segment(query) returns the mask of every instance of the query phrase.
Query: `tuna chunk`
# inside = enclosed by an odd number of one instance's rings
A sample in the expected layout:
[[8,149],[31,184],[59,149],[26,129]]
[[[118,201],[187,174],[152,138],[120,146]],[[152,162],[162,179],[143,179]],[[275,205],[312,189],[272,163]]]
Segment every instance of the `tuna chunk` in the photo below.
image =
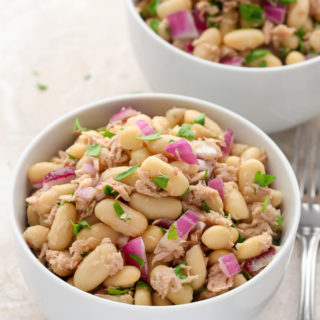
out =
[[223,292],[223,291],[227,290],[233,286],[233,279],[232,277],[228,278],[225,274],[220,267],[219,263],[215,263],[209,270],[208,280],[207,289],[212,292],[217,293]]
[[237,181],[238,177],[238,168],[233,167],[226,164],[217,162],[214,167],[214,173],[216,177],[220,177],[224,182]]
[[167,262],[173,261],[174,259],[178,259],[183,256],[185,252],[185,248],[187,244],[185,240],[179,239],[175,240],[171,240],[162,238],[157,245],[154,251],[154,257],[152,261],[153,264],[158,261]]

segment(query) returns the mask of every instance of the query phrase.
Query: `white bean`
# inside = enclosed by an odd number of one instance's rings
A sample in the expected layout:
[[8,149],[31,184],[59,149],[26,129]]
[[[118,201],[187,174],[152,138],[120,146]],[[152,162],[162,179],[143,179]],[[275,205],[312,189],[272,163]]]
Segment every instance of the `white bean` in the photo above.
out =
[[26,241],[31,248],[39,250],[45,242],[47,242],[48,237],[49,229],[43,226],[37,225],[35,226],[31,226],[26,229],[23,234],[24,237]]
[[256,48],[263,44],[265,40],[264,34],[260,30],[254,29],[240,29],[227,33],[224,37],[224,43],[231,48],[239,51],[255,49]]
[[133,266],[124,266],[123,268],[114,275],[110,277],[106,278],[106,279],[103,283],[106,287],[113,286],[111,287],[116,287],[125,288],[132,287],[139,279],[141,275],[141,273],[139,269]]

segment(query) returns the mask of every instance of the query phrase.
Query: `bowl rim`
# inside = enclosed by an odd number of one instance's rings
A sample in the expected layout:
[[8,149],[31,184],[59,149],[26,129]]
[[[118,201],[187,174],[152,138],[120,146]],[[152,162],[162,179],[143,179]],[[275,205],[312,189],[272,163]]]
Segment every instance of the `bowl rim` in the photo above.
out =
[[[300,196],[298,184],[292,168],[289,162],[281,150],[271,138],[258,127],[248,120],[232,111],[210,102],[196,98],[181,95],[160,93],[144,93],[140,94],[130,94],[101,99],[88,103],[65,114],[59,117],[46,127],[39,132],[29,143],[20,156],[14,171],[9,196],[9,218],[14,237],[15,245],[20,247],[37,270],[53,281],[55,285],[62,287],[72,293],[83,297],[89,299],[93,302],[107,305],[111,303],[113,307],[126,308],[134,310],[155,310],[163,312],[178,310],[182,308],[194,308],[203,306],[207,304],[215,304],[236,294],[240,294],[243,290],[247,290],[268,273],[270,273],[273,267],[286,253],[294,241],[300,218]],[[290,213],[293,217],[292,227],[288,232],[288,236],[285,243],[281,246],[275,257],[263,271],[244,284],[225,293],[215,297],[191,303],[180,305],[160,306],[144,306],[125,304],[103,299],[81,290],[71,285],[51,272],[50,270],[43,266],[30,249],[25,241],[15,218],[14,202],[16,197],[14,192],[16,185],[21,179],[19,173],[23,164],[25,159],[43,137],[57,126],[71,118],[75,118],[80,114],[93,108],[102,108],[114,103],[123,101],[124,105],[136,98],[140,100],[150,100],[150,98],[155,100],[168,99],[172,100],[174,105],[174,100],[191,104],[200,104],[223,113],[228,117],[234,118],[253,130],[265,140],[266,144],[270,146],[278,155],[286,168],[288,178],[293,190],[292,200],[294,204],[295,211]]]
[[206,67],[219,68],[226,71],[233,71],[241,73],[247,72],[252,73],[263,73],[284,72],[302,68],[305,66],[309,66],[320,62],[320,54],[313,58],[306,60],[302,62],[290,65],[283,65],[280,67],[276,67],[264,68],[254,67],[232,66],[211,61],[206,60],[195,56],[175,47],[170,43],[164,40],[148,27],[144,20],[140,16],[136,10],[134,4],[135,0],[125,0],[130,13],[138,23],[147,33],[153,40],[166,47],[170,51],[181,56],[181,58],[188,59],[192,62],[201,64]]

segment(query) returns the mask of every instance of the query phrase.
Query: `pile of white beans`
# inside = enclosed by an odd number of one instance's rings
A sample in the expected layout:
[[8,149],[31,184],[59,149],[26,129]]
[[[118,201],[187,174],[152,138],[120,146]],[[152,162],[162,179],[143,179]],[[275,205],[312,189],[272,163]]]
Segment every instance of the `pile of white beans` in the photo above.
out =
[[[263,203],[265,196],[258,193],[245,197],[245,188],[252,186],[257,171],[265,172],[266,155],[263,149],[233,142],[229,154],[218,158],[213,162],[224,163],[227,168],[233,168],[237,174],[236,179],[237,188],[225,194],[224,201],[219,197],[205,199],[206,203],[222,216],[226,216],[234,224],[230,227],[206,222],[196,243],[188,237],[183,255],[178,260],[152,262],[157,245],[164,234],[163,229],[152,223],[158,219],[177,220],[183,211],[185,204],[183,195],[186,190],[200,181],[190,182],[200,170],[198,165],[192,165],[172,157],[165,152],[165,148],[172,140],[176,141],[180,139],[177,135],[182,124],[188,123],[195,135],[195,141],[205,141],[214,136],[219,146],[224,144],[224,132],[215,121],[206,116],[204,124],[192,123],[201,113],[195,110],[172,108],[163,116],[150,117],[140,113],[125,120],[106,125],[107,130],[114,133],[122,152],[128,155],[122,163],[114,167],[105,167],[104,154],[89,158],[87,148],[92,141],[88,137],[91,133],[98,141],[109,142],[109,137],[103,137],[103,131],[76,131],[77,139],[65,152],[72,158],[67,161],[60,155],[47,162],[38,162],[31,166],[28,173],[28,178],[32,185],[43,180],[48,173],[67,165],[74,164],[79,171],[84,162],[90,159],[99,163],[98,183],[112,179],[135,164],[139,164],[138,170],[121,180],[122,184],[131,187],[130,200],[126,201],[119,196],[111,196],[95,199],[88,204],[93,210],[85,219],[91,227],[85,227],[75,235],[71,221],[79,222],[78,203],[65,201],[65,197],[74,195],[82,182],[78,175],[69,183],[51,186],[48,190],[40,189],[31,194],[33,200],[28,200],[27,214],[28,226],[24,233],[24,238],[39,260],[54,273],[72,285],[80,289],[106,299],[139,305],[153,305],[157,306],[188,303],[208,298],[224,292],[213,293],[206,288],[210,268],[219,263],[219,258],[233,252],[241,266],[247,261],[262,254],[267,249],[260,245],[263,235],[259,234],[248,238],[243,243],[238,243],[239,235],[238,224],[251,222],[250,203]],[[141,269],[125,263],[119,266],[117,272],[113,272],[114,254],[122,254],[121,248],[126,241],[142,236],[147,257],[149,273],[149,286],[158,274],[186,261],[191,276],[197,276],[190,283],[184,284],[179,291],[169,290],[165,297],[159,295],[156,288],[145,286],[135,287],[141,276]],[[170,179],[163,196],[155,197],[137,192],[135,186],[142,171],[154,177],[161,173]],[[140,129],[134,124],[142,118],[156,131],[162,131],[161,139],[150,141],[138,140],[134,137],[141,136]],[[282,192],[271,188],[266,188],[270,197],[270,205],[275,208],[280,206],[282,199]],[[79,261],[72,265],[75,253],[70,249],[82,240],[88,242]],[[232,277],[232,285],[229,290],[244,284],[247,280],[241,272]],[[115,200],[119,203],[130,219],[120,220],[114,209]],[[58,263],[49,264],[48,251],[62,258]],[[209,213],[194,205],[192,209],[201,217]],[[118,290],[129,288],[125,293],[111,294],[107,288],[114,288]],[[279,240],[281,228],[273,231]],[[203,184],[214,177],[214,173],[210,173]]]
[[[224,58],[231,59],[239,57],[243,58],[242,66],[253,67],[277,67],[299,63],[316,56],[320,53],[320,3],[315,0],[299,0],[287,2],[285,20],[281,26],[288,27],[287,31],[273,34],[272,29],[281,25],[270,21],[265,18],[263,24],[257,27],[244,20],[239,12],[238,7],[243,1],[231,1],[187,0],[164,0],[158,1],[142,0],[137,3],[137,9],[148,25],[154,29],[158,35],[175,46],[200,58],[221,63]],[[167,16],[177,11],[186,10],[193,12],[195,8],[200,8],[204,13],[218,10],[217,25],[200,32],[198,38],[173,40],[171,36]],[[258,49],[266,49],[271,51],[262,57],[249,62],[244,61],[251,51]],[[154,15],[144,9],[151,3],[157,3]],[[265,1],[248,1],[244,2],[262,6]],[[304,36],[300,39],[296,32],[303,29]],[[232,9],[224,10],[227,5]],[[276,3],[282,0],[268,1]],[[221,9],[217,9],[217,2]],[[192,46],[191,51],[187,46]],[[154,27],[156,21],[157,28]]]

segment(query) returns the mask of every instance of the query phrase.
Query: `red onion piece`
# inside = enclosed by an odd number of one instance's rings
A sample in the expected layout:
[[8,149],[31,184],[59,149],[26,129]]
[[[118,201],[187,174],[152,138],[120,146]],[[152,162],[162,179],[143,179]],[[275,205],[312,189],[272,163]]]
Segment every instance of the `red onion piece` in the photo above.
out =
[[97,171],[94,167],[93,163],[87,162],[85,162],[82,166],[81,168],[83,172],[88,174],[92,176],[96,176],[97,172]]
[[194,38],[198,37],[198,32],[196,28],[194,20],[192,15],[189,11],[185,10],[181,10],[173,13],[167,16],[168,21],[171,32],[171,35],[173,40],[182,39],[187,39]]
[[124,107],[119,112],[115,114],[110,118],[110,122],[123,121],[129,118],[138,114],[138,112],[130,107]]
[[175,222],[175,224],[177,233],[178,233],[179,238],[186,238],[191,230],[196,225],[199,220],[199,216],[193,211],[189,209]]
[[38,189],[42,188],[43,184],[43,181],[39,181],[41,182],[38,182],[34,184],[33,185],[34,188]]
[[268,2],[266,2],[263,6],[263,8],[265,12],[265,19],[269,20],[277,24],[281,24],[284,22],[286,11],[286,6],[284,5],[277,5],[275,6],[271,4]]
[[234,254],[232,253],[229,254],[224,256],[223,256],[218,259],[220,266],[220,267],[227,277],[230,277],[237,273],[241,272],[241,268]]
[[[147,260],[144,243],[141,237],[138,237],[130,241],[122,247],[122,250],[125,258],[126,264],[132,265],[138,268],[141,272],[141,278],[146,281],[148,281],[148,269]],[[140,269],[140,264],[134,259],[129,255],[134,254],[139,256],[144,262],[144,264],[141,270]]]
[[191,147],[189,143],[184,139],[180,139],[180,140],[168,144],[165,150],[166,153],[171,155],[177,160],[183,161],[187,163],[192,164],[199,165],[199,164],[195,155],[193,152]]
[[76,177],[75,174],[75,166],[69,166],[61,168],[60,168],[56,170],[49,172],[45,177],[43,181],[43,189],[46,190],[55,185],[58,185],[68,183]]
[[155,220],[152,224],[160,227],[162,227],[166,229],[170,228],[170,227],[174,222],[174,220],[164,219],[159,219]]
[[186,50],[190,53],[192,53],[194,51],[194,47],[192,43],[188,43],[186,46]]
[[224,135],[225,145],[226,146],[221,147],[222,154],[223,156],[229,154],[231,146],[233,139],[234,134],[232,130],[228,129],[227,128]]
[[96,191],[96,189],[92,187],[82,187],[76,191],[76,195],[86,200],[92,201],[91,200],[95,197]]
[[245,263],[244,266],[244,267],[249,273],[254,272],[255,272],[268,265],[271,261],[276,252],[275,248],[271,247],[268,251],[264,253],[257,257],[253,258]]
[[203,31],[207,29],[206,20],[206,12],[204,12],[202,13],[199,9],[195,8],[193,13],[194,17],[194,21],[196,26],[199,31]]
[[151,126],[150,126],[146,120],[142,119],[141,119],[137,121],[136,120],[136,124],[139,128],[143,135],[145,135],[145,136],[153,134],[155,132]]
[[217,190],[223,202],[224,200],[224,187],[223,180],[219,177],[218,177],[208,182],[208,186],[213,189]]
[[244,61],[244,58],[242,57],[238,57],[230,58],[226,57],[221,60],[220,61],[221,64],[223,64],[237,66],[241,66],[243,61]]

